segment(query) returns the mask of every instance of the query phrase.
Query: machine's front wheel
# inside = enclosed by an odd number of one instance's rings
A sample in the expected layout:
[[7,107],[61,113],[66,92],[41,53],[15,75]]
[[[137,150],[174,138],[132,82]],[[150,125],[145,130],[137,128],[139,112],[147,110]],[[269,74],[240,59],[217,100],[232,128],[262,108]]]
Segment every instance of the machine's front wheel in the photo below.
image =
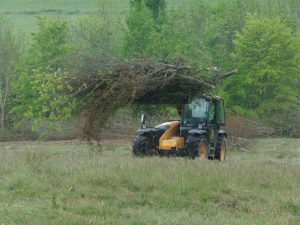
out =
[[152,142],[149,136],[139,135],[135,137],[132,148],[133,152],[133,155],[136,156],[140,157],[147,156],[152,156],[156,154],[157,154],[156,150],[157,149],[153,148]]
[[204,160],[208,158],[208,147],[207,140],[206,136],[202,135],[198,136],[199,135],[193,135],[188,137],[187,144],[189,157],[193,159],[197,159]]

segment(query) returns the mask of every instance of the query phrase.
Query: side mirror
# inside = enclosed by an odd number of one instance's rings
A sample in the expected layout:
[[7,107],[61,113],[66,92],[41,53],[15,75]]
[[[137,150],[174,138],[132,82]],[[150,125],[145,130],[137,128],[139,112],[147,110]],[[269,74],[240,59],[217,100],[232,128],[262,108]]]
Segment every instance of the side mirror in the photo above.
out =
[[143,129],[146,128],[145,124],[146,116],[144,112],[142,112],[141,117],[141,126]]

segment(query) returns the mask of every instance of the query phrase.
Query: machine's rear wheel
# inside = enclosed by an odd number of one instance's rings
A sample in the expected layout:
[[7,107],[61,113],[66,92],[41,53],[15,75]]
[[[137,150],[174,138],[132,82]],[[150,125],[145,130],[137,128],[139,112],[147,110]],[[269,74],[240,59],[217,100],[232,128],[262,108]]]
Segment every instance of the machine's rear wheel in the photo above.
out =
[[188,149],[188,153],[190,158],[204,160],[208,158],[208,151],[207,138],[203,135],[199,136],[190,136],[187,141]]
[[226,160],[227,148],[227,141],[225,136],[224,135],[220,135],[218,138],[215,154],[215,159],[220,161],[222,162]]
[[151,139],[147,136],[141,135],[137,135],[134,140],[132,149],[133,151],[134,156],[142,157],[143,156],[152,156],[156,154],[156,150],[157,149],[153,148]]

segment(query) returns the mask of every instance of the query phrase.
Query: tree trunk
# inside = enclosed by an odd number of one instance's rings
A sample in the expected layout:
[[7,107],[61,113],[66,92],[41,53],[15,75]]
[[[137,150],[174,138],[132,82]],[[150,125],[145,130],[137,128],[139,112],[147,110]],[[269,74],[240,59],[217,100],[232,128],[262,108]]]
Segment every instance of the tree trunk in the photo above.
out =
[[1,115],[0,128],[3,129],[5,125],[5,108],[3,107],[1,107]]
[[4,108],[1,107],[1,114],[0,129],[0,141],[3,141],[4,129],[4,124],[5,126],[4,121]]

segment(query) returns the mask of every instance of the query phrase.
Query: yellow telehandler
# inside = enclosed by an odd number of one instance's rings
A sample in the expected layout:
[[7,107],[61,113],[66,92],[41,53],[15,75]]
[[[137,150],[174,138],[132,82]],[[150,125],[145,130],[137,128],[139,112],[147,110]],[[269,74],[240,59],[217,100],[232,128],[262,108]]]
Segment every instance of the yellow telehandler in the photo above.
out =
[[226,159],[226,143],[227,135],[224,129],[225,123],[225,117],[224,102],[219,96],[203,96],[205,97],[196,98],[179,108],[178,112],[181,118],[182,119],[163,123],[155,127],[147,127],[145,123],[145,114],[142,114],[141,121],[142,128],[137,131],[137,134],[134,140],[132,149],[135,156],[151,156],[155,155],[166,156],[174,156],[189,157],[193,159],[201,159],[199,160],[212,159],[223,161]]

